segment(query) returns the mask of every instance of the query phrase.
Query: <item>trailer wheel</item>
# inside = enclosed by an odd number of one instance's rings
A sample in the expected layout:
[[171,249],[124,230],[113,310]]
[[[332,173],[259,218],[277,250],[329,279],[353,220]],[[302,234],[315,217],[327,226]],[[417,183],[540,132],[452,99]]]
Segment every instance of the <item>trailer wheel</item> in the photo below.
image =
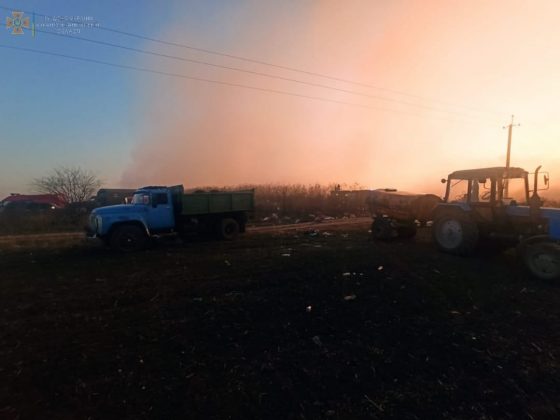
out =
[[376,217],[373,222],[371,228],[373,238],[379,240],[388,240],[394,238],[397,234],[393,226],[390,219],[386,217]]
[[146,248],[148,242],[148,238],[145,232],[140,227],[133,225],[126,225],[115,228],[115,230],[111,235],[109,242],[112,249],[119,252],[130,252],[139,251]]
[[444,252],[459,255],[467,255],[472,254],[476,247],[478,242],[479,233],[477,225],[468,215],[458,211],[447,211],[436,214],[432,229],[432,236],[439,249]]
[[239,223],[235,219],[231,218],[223,218],[218,225],[219,227],[219,233],[221,238],[227,240],[233,240],[237,238],[239,234],[240,230]]
[[560,280],[560,245],[548,242],[540,242],[528,245],[525,248],[523,258],[526,266],[532,275],[543,280]]
[[404,224],[397,227],[398,237],[401,238],[409,239],[415,237],[415,236],[417,232],[417,227],[415,223],[406,223],[408,224]]

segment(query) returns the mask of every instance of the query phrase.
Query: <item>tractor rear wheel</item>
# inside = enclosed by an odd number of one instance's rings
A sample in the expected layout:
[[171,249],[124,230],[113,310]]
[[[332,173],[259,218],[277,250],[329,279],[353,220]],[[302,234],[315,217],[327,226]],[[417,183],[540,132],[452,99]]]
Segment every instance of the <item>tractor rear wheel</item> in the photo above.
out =
[[473,253],[478,243],[479,233],[476,223],[472,220],[470,216],[459,211],[446,211],[438,214],[435,217],[432,229],[432,236],[439,249],[444,252],[459,255],[468,255]]
[[560,280],[560,245],[548,242],[538,242],[540,243],[531,244],[526,246],[523,257],[525,264],[529,271],[536,277],[543,280]]

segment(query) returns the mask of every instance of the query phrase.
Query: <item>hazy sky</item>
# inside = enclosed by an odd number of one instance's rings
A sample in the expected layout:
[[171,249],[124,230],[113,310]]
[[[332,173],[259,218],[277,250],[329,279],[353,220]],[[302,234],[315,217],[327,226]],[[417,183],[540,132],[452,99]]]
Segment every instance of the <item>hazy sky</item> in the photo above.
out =
[[[90,16],[103,26],[362,83],[353,84],[86,28],[76,36],[298,80],[302,83],[217,68],[44,34],[14,36],[4,27],[0,33],[0,44],[48,51],[167,72],[343,102],[344,104],[114,68],[62,58],[0,48],[1,129],[0,136],[0,195],[27,191],[30,180],[61,164],[82,166],[96,172],[108,186],[138,186],[144,184],[224,185],[272,182],[357,182],[372,188],[390,186],[404,189],[439,191],[438,179],[456,169],[504,164],[507,133],[502,128],[514,113],[522,125],[514,130],[512,164],[531,170],[540,163],[550,172],[554,183],[560,176],[560,28],[557,23],[560,7],[558,1],[286,1],[182,1],[159,6],[153,1],[52,1],[0,2],[0,6],[56,16]],[[0,9],[3,23],[10,12]],[[307,84],[330,86],[336,90]]]

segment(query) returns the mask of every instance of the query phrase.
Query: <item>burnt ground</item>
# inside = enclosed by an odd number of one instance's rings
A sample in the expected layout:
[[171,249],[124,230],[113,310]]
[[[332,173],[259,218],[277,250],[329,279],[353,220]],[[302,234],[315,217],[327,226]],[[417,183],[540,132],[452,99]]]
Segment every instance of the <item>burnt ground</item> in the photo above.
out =
[[10,419],[205,418],[281,419],[434,418],[558,418],[560,414],[560,287],[531,279],[520,267],[513,253],[467,259],[437,253],[429,242],[429,232],[422,232],[415,240],[377,243],[370,240],[367,222],[320,227],[317,236],[289,229],[249,233],[236,242],[216,242],[200,239],[184,244],[168,243],[138,254],[116,255],[98,245],[63,240],[1,247],[0,255],[0,417]]

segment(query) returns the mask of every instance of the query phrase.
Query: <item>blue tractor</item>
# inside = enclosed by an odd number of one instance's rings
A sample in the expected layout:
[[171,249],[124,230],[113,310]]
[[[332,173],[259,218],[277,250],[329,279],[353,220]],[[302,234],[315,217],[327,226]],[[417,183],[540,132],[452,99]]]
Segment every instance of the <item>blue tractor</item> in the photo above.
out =
[[[532,189],[529,182],[529,173],[521,168],[513,167],[496,167],[456,171],[450,174],[447,179],[441,179],[447,185],[444,200],[436,205],[432,214],[433,226],[432,230],[433,238],[439,249],[445,252],[461,255],[469,255],[484,240],[516,246],[519,253],[529,271],[538,278],[549,280],[560,280],[560,209],[543,207],[543,203],[538,194],[539,167],[535,170]],[[548,174],[543,174],[544,189],[548,188],[549,181]]]

